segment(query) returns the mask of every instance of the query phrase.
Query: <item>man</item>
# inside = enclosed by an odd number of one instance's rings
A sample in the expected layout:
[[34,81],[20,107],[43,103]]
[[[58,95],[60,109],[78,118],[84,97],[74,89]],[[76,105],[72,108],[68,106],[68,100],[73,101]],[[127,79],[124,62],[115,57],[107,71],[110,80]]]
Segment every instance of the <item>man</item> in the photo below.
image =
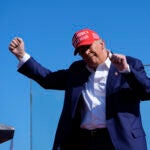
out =
[[20,62],[19,72],[36,81],[45,89],[50,89],[65,90],[64,106],[60,117],[53,147],[53,150],[128,150],[145,150],[147,149],[145,137],[145,133],[142,126],[140,111],[140,101],[150,99],[150,81],[145,72],[142,62],[135,58],[119,54],[113,54],[106,49],[104,42],[95,31],[88,29],[82,29],[75,33],[72,39],[72,43],[75,48],[74,55],[79,54],[83,60],[73,62],[69,68],[65,70],[60,70],[53,72],[45,68],[33,59],[30,55],[25,52],[23,39],[19,38],[14,38],[9,45],[9,50],[17,57]]

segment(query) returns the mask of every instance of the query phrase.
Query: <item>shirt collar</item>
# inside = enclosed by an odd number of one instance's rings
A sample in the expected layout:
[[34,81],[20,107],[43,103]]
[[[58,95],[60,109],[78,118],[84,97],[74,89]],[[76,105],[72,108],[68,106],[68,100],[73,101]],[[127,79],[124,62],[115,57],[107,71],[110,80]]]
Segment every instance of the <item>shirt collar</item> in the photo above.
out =
[[[101,64],[99,64],[96,70],[96,71],[99,70],[104,67],[108,69],[110,68],[111,62],[109,58],[109,57],[105,60],[106,61]],[[89,71],[91,72],[95,72],[93,69],[88,66],[86,66]]]

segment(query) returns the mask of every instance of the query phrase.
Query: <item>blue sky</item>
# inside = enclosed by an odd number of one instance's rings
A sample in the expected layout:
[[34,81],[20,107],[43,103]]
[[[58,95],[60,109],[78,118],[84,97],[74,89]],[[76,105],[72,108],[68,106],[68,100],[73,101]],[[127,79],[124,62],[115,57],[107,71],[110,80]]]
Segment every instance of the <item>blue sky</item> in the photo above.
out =
[[[0,123],[10,125],[15,127],[14,144],[14,150],[30,150],[30,121],[31,117],[30,104],[30,91],[32,94],[32,144],[33,150],[41,150],[41,146],[43,150],[51,150],[58,119],[61,111],[63,100],[63,91],[45,90],[38,85],[17,72],[17,68],[18,60],[9,52],[8,47],[9,44],[12,39],[17,36],[23,38],[27,52],[31,55],[44,66],[54,71],[58,69],[67,68],[74,61],[81,58],[73,56],[73,48],[71,44],[71,38],[75,31],[84,28],[90,28],[98,32],[105,42],[107,48],[111,50],[115,53],[119,53],[132,56],[141,59],[144,64],[149,64],[150,62],[149,56],[150,56],[149,46],[150,40],[150,0],[128,0],[124,1],[116,0],[112,1],[108,0],[103,1],[99,0],[78,0],[74,1],[68,0],[53,0],[2,0],[0,6],[0,49],[1,53],[0,58],[0,66],[1,70],[0,87],[1,94],[0,95],[0,115]],[[148,145],[150,150],[150,120],[149,113],[150,101],[140,103],[143,122],[143,125],[147,134]],[[8,150],[10,145],[10,141],[0,144],[0,149],[4,150]]]

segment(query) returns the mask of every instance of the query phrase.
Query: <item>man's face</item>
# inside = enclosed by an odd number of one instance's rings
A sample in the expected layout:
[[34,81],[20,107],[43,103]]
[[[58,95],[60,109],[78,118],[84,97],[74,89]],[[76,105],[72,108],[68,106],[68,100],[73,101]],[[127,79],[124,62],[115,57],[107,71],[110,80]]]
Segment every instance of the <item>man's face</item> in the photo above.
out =
[[96,69],[98,65],[102,63],[106,60],[107,56],[107,50],[105,48],[104,42],[102,41],[97,41],[93,42],[91,45],[87,45],[79,47],[78,52],[79,54],[87,64],[90,67],[94,69]]

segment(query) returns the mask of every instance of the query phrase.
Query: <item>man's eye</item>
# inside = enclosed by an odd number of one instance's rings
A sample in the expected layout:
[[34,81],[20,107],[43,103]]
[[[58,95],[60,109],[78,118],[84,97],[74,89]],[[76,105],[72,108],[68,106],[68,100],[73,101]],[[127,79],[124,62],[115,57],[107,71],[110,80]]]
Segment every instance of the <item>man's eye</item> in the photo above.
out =
[[82,46],[84,47],[80,47],[79,50],[79,54],[83,54],[87,51],[85,50],[88,50],[90,46]]
[[83,55],[85,53],[87,49],[81,49],[79,52],[80,55]]

